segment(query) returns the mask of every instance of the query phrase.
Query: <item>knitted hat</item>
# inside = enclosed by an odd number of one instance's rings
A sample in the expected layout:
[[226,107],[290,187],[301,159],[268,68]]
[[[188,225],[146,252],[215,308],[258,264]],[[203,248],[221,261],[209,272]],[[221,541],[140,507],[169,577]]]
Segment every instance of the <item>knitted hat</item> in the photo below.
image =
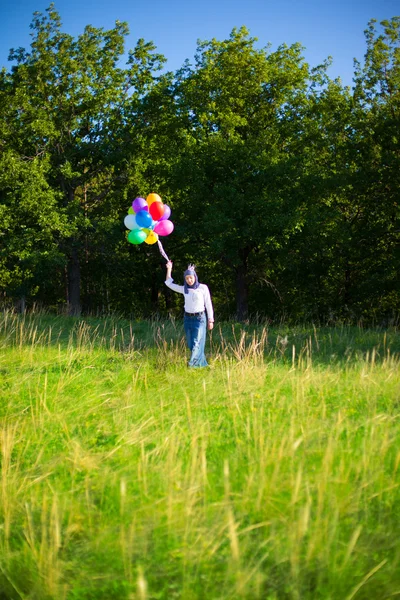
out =
[[[199,286],[198,278],[195,269],[195,265],[191,264],[189,264],[187,270],[185,270],[184,275],[184,290],[185,294],[188,294],[188,289],[197,289]],[[186,276],[189,276],[188,275],[195,277],[195,281],[192,285],[188,285],[186,281]]]

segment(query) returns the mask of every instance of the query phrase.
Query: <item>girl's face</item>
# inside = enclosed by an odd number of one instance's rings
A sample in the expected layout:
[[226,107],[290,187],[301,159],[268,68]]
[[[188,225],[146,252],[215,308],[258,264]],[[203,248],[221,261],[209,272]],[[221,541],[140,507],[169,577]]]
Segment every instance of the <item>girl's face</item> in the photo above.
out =
[[186,275],[185,278],[185,280],[188,286],[190,286],[194,284],[195,282],[195,277],[192,275]]

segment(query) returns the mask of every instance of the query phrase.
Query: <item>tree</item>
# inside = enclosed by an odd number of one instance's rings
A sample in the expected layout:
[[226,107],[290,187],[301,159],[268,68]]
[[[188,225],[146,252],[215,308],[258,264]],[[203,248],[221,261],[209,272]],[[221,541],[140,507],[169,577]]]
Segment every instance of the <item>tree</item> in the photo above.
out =
[[400,308],[399,281],[400,239],[400,151],[399,142],[400,120],[400,16],[382,22],[378,32],[375,20],[371,20],[365,33],[367,46],[363,68],[356,62],[352,148],[359,168],[354,172],[352,182],[355,200],[360,206],[358,217],[359,233],[357,247],[361,251],[359,255],[360,276],[354,289],[360,308],[376,316],[393,317]]
[[275,52],[255,47],[255,41],[244,27],[239,30],[234,29],[228,41],[199,42],[194,68],[188,62],[178,74],[174,91],[177,117],[180,121],[181,154],[174,170],[176,195],[179,199],[179,219],[185,223],[183,237],[191,240],[193,258],[206,253],[211,260],[223,262],[226,271],[233,274],[236,284],[236,313],[240,321],[248,317],[249,259],[258,250],[268,251],[287,244],[298,226],[299,205],[295,190],[301,167],[297,156],[292,155],[292,143],[295,133],[300,127],[297,116],[309,90],[309,83],[313,76],[303,58],[301,45],[295,44],[290,47],[282,45]]
[[[45,16],[36,12],[31,26],[33,39],[30,53],[23,49],[11,50],[10,57],[17,64],[3,77],[10,105],[7,142],[22,160],[39,161],[42,157],[50,166],[46,174],[47,183],[56,194],[58,215],[65,225],[59,232],[58,246],[67,263],[68,303],[71,314],[79,314],[81,309],[81,262],[89,236],[95,233],[97,220],[105,218],[104,201],[119,178],[123,178],[127,164],[126,154],[135,144],[132,134],[132,118],[142,97],[151,86],[154,79],[153,72],[159,68],[164,59],[153,52],[155,47],[141,39],[129,54],[126,68],[119,67],[119,62],[124,53],[124,39],[129,32],[126,23],[116,22],[115,28],[105,31],[88,25],[77,39],[62,32],[60,17],[51,4]],[[106,205],[106,209],[115,214],[115,206]],[[131,154],[130,162],[136,160]]]
[[364,68],[356,62],[355,87],[353,95],[341,86],[340,81],[331,82],[316,94],[310,96],[303,120],[303,132],[298,150],[312,159],[304,170],[302,188],[310,194],[305,208],[304,223],[290,251],[292,265],[287,264],[287,274],[292,282],[292,291],[298,299],[300,315],[293,303],[290,309],[291,315],[325,318],[330,316],[354,319],[392,316],[399,306],[398,284],[399,212],[398,208],[399,168],[398,132],[399,128],[399,61],[398,32],[399,18],[381,23],[384,32],[378,36],[372,20],[366,32],[367,48]]
[[57,247],[57,236],[68,229],[67,224],[57,209],[57,192],[50,187],[48,180],[50,165],[48,158],[43,156],[23,157],[13,146],[13,134],[12,119],[14,110],[10,102],[11,83],[3,69],[0,78],[0,163],[0,217],[2,225],[0,235],[0,287],[4,292],[4,300],[9,304],[11,299],[16,300],[23,312],[26,297],[32,297],[43,282],[50,281],[49,273],[63,266],[63,259]]

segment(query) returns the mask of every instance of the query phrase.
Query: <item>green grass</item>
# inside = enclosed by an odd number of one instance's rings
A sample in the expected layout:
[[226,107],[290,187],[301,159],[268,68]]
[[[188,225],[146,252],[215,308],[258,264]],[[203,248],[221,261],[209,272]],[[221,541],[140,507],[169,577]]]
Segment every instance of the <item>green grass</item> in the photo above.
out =
[[397,330],[383,331],[342,326],[337,328],[283,327],[275,329],[227,324],[215,329],[207,345],[211,369],[187,370],[182,323],[59,318],[44,315],[18,316],[5,312],[0,315],[0,436],[1,458],[0,505],[0,600],[120,600],[149,599],[376,600],[400,596],[400,448],[399,439],[400,375],[399,364],[400,336]]

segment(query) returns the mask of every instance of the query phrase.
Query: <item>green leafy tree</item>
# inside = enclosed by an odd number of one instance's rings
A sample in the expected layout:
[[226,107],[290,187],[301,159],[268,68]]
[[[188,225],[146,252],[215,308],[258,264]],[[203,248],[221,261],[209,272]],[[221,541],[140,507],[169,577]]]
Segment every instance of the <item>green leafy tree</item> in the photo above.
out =
[[12,90],[10,81],[4,69],[0,77],[0,163],[0,217],[1,221],[0,242],[0,285],[5,303],[18,301],[20,308],[24,309],[26,297],[34,297],[39,286],[46,292],[46,282],[50,282],[49,274],[63,267],[63,259],[57,246],[57,236],[68,231],[67,224],[57,209],[58,193],[49,186],[48,179],[51,167],[48,157],[40,156],[22,156],[13,145],[13,122],[15,112],[10,100]]
[[358,156],[359,169],[354,175],[353,185],[356,199],[361,206],[358,219],[361,233],[360,240],[363,268],[360,272],[361,277],[356,290],[358,297],[365,299],[363,309],[369,308],[370,313],[392,317],[397,313],[400,307],[399,282],[400,248],[400,149],[399,142],[400,120],[400,16],[380,22],[379,30],[375,20],[371,20],[365,32],[367,44],[364,65],[358,64],[355,76],[354,109],[354,151]]
[[326,319],[330,317],[355,319],[393,316],[399,305],[398,292],[398,252],[399,214],[398,210],[399,156],[397,143],[399,106],[398,83],[398,19],[382,23],[383,33],[378,35],[373,20],[367,31],[367,49],[364,68],[357,64],[354,94],[342,87],[340,81],[329,82],[309,98],[303,106],[302,128],[297,153],[302,154],[303,170],[299,193],[309,197],[304,204],[304,221],[290,247],[284,271],[280,276],[280,287],[290,297],[288,308],[291,316]]
[[118,211],[121,217],[121,199],[118,206],[105,202],[119,179],[126,179],[127,164],[139,160],[131,150],[141,148],[132,137],[132,119],[143,96],[153,83],[155,72],[165,59],[153,52],[153,45],[140,40],[128,56],[126,69],[118,66],[124,53],[124,40],[129,31],[126,23],[117,22],[114,28],[106,31],[88,25],[76,39],[62,32],[60,18],[52,4],[44,16],[36,12],[31,26],[33,39],[30,52],[20,49],[10,51],[10,59],[16,63],[5,77],[12,114],[9,119],[9,143],[22,160],[37,160],[43,157],[50,166],[46,176],[47,183],[56,194],[58,215],[64,224],[58,243],[59,250],[66,260],[68,296],[68,305],[72,314],[79,314],[81,307],[81,262],[88,257],[91,239],[95,238],[98,220],[113,219]]
[[257,252],[264,252],[265,262],[257,277],[264,279],[269,253],[289,243],[301,222],[301,203],[296,193],[297,182],[301,172],[302,162],[292,151],[298,133],[301,129],[300,115],[302,105],[311,91],[310,84],[314,77],[302,55],[302,48],[298,43],[288,48],[285,44],[272,53],[268,48],[256,49],[255,41],[244,27],[239,30],[234,29],[228,40],[199,43],[194,68],[188,62],[178,74],[174,91],[177,118],[180,122],[181,153],[174,169],[176,195],[179,199],[180,220],[185,224],[180,233],[191,249],[192,258],[203,260],[206,255],[211,262],[224,264],[225,273],[230,273],[236,288],[235,306],[237,317],[242,320],[248,317],[249,271],[251,260]]

